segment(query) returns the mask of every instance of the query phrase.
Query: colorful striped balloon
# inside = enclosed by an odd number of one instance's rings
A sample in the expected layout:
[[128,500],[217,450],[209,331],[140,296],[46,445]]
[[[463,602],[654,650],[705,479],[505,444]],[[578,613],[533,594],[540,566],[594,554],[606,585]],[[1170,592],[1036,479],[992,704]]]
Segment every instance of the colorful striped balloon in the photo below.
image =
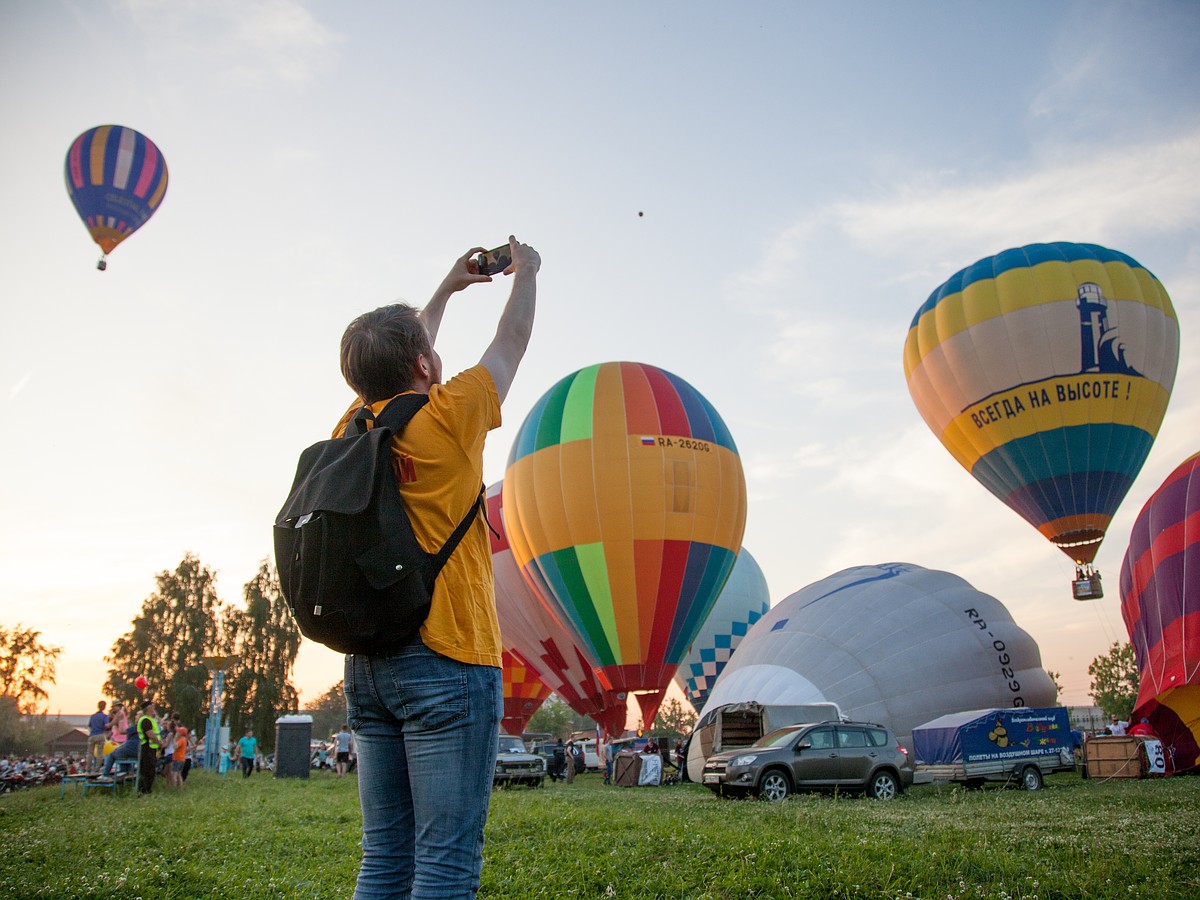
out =
[[[164,157],[153,142],[133,129],[114,125],[102,125],[85,131],[74,140],[66,156],[65,175],[68,194],[93,239],[106,255],[147,221],[160,205],[167,189],[168,175]],[[100,268],[104,268],[102,256]]]
[[1168,772],[1178,772],[1200,767],[1200,452],[1178,466],[1144,505],[1135,522],[1120,574],[1122,612],[1134,650],[1139,672],[1139,692],[1133,719],[1147,718],[1166,749]]
[[502,482],[497,482],[487,488],[486,500],[494,579],[497,617],[500,625],[503,647],[522,658],[527,666],[574,711],[603,725],[609,734],[620,736],[626,723],[626,706],[624,698],[602,688],[593,673],[595,664],[576,643],[570,631],[562,625],[552,608],[526,581],[514,560],[508,536],[502,499]]
[[1080,565],[1092,562],[1115,511],[1144,462],[1162,420],[1175,377],[1179,347],[1179,323],[1167,292],[1151,273],[1127,255],[1091,244],[1051,243],[1013,249],[985,259],[955,274],[932,294],[913,318],[904,349],[904,370],[910,392],[922,417],[954,457],[980,482]]
[[586,367],[561,380],[538,401],[518,432],[510,455],[502,492],[512,553],[527,579],[555,604],[563,620],[595,662],[604,688],[616,691],[638,691],[645,724],[651,724],[662,695],[730,574],[741,542],[746,512],[745,480],[736,446],[722,419],[704,397],[680,378],[648,364],[613,362]]

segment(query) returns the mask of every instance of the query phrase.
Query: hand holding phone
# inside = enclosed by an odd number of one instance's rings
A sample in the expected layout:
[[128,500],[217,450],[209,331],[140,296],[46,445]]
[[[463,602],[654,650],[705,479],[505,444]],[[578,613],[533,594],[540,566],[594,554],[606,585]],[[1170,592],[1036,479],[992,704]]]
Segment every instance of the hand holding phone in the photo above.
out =
[[503,273],[512,263],[512,255],[510,245],[506,243],[500,247],[480,253],[477,257],[478,274],[490,276]]

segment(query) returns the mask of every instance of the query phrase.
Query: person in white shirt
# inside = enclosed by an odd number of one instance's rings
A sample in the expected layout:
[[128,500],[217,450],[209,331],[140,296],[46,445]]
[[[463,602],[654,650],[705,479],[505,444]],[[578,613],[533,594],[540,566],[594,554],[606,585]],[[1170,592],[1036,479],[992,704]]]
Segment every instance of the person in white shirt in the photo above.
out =
[[336,749],[336,757],[335,770],[338,777],[344,776],[348,768],[352,743],[352,736],[348,729],[348,724],[343,724],[340,731],[335,735]]

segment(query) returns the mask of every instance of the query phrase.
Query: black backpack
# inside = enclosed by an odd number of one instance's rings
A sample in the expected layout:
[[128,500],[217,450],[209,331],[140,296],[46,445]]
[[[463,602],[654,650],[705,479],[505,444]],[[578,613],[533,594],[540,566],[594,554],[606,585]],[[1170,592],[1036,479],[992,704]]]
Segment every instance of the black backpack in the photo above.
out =
[[351,424],[356,433],[314,444],[301,454],[292,488],[274,526],[274,545],[281,590],[303,635],[340,652],[360,654],[388,653],[409,641],[427,617],[436,578],[475,518],[481,503],[474,503],[438,554],[426,553],[418,544],[401,500],[391,460],[391,441],[428,400],[427,394],[404,394],[393,399],[375,419],[375,427],[367,431],[366,422],[372,418],[369,408],[358,411]]

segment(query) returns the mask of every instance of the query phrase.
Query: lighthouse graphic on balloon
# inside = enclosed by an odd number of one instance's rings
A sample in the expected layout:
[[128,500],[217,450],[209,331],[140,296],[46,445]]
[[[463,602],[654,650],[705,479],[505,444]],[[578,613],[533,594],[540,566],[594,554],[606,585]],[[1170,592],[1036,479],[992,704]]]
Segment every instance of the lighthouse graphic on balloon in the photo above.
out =
[[1107,323],[1108,303],[1103,294],[1101,286],[1093,282],[1085,282],[1078,287],[1076,305],[1079,310],[1081,327],[1081,373],[1114,373],[1142,377],[1140,373],[1126,362],[1124,345],[1118,342],[1118,330]]

